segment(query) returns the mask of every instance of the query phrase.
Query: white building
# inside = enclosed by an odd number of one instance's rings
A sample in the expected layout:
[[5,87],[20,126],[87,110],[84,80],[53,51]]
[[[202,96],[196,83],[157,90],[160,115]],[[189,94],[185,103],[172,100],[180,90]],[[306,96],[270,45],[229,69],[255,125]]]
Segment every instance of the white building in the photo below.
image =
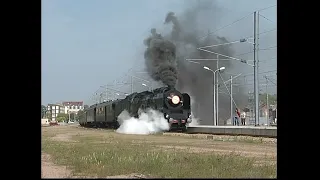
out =
[[65,113],[65,109],[64,106],[63,106],[59,104],[48,104],[47,108],[47,112],[46,114],[48,119],[52,119],[50,120],[55,121],[57,116],[58,116],[59,113]]
[[64,113],[67,114],[72,113],[77,114],[79,110],[83,110],[84,109],[83,105],[83,101],[71,101],[67,102],[63,102],[62,104],[65,108],[64,109]]

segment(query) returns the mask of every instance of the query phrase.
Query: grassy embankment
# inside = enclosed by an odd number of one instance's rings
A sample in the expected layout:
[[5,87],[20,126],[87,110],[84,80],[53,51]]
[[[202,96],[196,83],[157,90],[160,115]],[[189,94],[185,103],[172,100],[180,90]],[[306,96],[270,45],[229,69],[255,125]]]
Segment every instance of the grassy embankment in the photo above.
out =
[[[242,156],[235,153],[222,154],[218,154],[214,152],[198,151],[192,150],[194,145],[187,141],[197,141],[193,138],[161,136],[157,135],[141,136],[120,135],[109,131],[87,131],[83,130],[70,136],[69,142],[55,140],[51,138],[63,131],[50,130],[51,127],[43,131],[42,140],[42,150],[52,156],[56,164],[66,165],[72,169],[75,176],[90,176],[103,177],[126,174],[139,173],[153,177],[179,178],[196,177],[208,178],[212,177],[221,178],[234,178],[238,177],[253,178],[272,178],[276,177],[276,165],[264,164],[256,165],[256,159]],[[186,148],[175,148],[178,145]],[[202,140],[204,144],[206,140]],[[172,148],[164,148],[169,146]]]

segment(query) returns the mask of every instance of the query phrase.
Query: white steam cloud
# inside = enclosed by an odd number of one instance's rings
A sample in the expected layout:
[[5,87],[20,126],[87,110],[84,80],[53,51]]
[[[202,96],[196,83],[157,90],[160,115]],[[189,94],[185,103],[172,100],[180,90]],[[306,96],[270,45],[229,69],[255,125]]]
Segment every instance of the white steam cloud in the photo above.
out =
[[200,124],[199,119],[200,118],[196,118],[191,111],[191,115],[192,121],[190,124],[187,125],[190,127],[196,126]]
[[190,96],[191,106],[191,114],[192,122],[189,124],[188,125],[189,127],[196,126],[200,124],[199,120],[198,116],[197,118],[194,112],[197,110],[195,110],[196,104],[195,100],[194,102],[194,97],[192,96]]
[[147,109],[146,112],[142,112],[139,108],[139,118],[137,118],[131,117],[127,111],[125,109],[118,117],[118,121],[120,125],[120,126],[116,131],[116,132],[124,134],[152,134],[169,130],[169,125],[167,121],[161,112],[151,109]]

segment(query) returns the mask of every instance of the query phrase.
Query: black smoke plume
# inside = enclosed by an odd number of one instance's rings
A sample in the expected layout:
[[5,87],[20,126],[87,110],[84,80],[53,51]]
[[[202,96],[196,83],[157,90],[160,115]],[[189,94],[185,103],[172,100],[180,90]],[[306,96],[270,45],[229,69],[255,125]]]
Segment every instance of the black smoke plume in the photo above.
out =
[[175,45],[171,42],[167,40],[166,40],[159,34],[157,34],[155,29],[151,30],[152,35],[148,38],[144,42],[147,47],[147,48],[144,55],[147,69],[148,72],[153,79],[157,81],[161,81],[165,84],[172,87],[176,86],[177,76],[176,53],[176,49]]
[[[166,15],[164,25],[172,25],[171,33],[163,36],[156,33],[156,29],[152,29],[152,36],[144,41],[148,48],[145,53],[146,64],[147,70],[153,79],[157,81],[161,80],[165,84],[174,86],[180,91],[190,93],[193,102],[192,110],[195,117],[201,120],[200,124],[213,124],[213,76],[212,72],[204,70],[202,66],[207,66],[214,70],[223,66],[230,72],[238,62],[230,61],[220,61],[217,67],[217,61],[213,61],[201,62],[201,64],[194,64],[186,61],[187,58],[200,59],[218,59],[217,55],[201,51],[196,48],[214,44],[219,44],[228,42],[227,37],[220,37],[214,34],[203,38],[199,38],[204,36],[208,30],[215,26],[215,21],[221,17],[214,17],[211,13],[220,9],[213,1],[198,1],[197,4],[188,9],[178,16],[171,12]],[[230,95],[223,96],[219,95],[219,125],[223,125],[230,116]],[[232,97],[241,110],[247,102],[247,96],[242,88]],[[234,56],[232,46],[217,46],[208,50],[230,56]],[[220,90],[227,92],[218,72]],[[229,76],[221,72],[221,76],[225,80],[229,79]]]

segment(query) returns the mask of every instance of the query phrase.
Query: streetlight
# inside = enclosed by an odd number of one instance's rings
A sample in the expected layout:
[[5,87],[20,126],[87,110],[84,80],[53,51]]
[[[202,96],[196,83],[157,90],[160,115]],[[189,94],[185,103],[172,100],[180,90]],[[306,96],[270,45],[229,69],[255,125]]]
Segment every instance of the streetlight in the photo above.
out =
[[150,87],[148,86],[144,83],[141,84],[146,87],[147,87],[150,92]]
[[214,73],[218,71],[224,70],[225,68],[226,67],[222,67],[214,71],[208,67],[206,66],[202,67],[207,70],[212,71]]
[[[152,85],[150,86],[152,87],[147,86],[144,82],[142,85],[150,88],[147,90],[151,89],[152,91],[153,87],[152,82],[148,81],[149,80],[142,79],[142,78],[131,75],[129,75],[131,78],[131,84],[133,85],[133,77],[134,78],[145,82]],[[133,94],[133,86],[131,88],[132,90],[131,94],[132,92]]]
[[225,68],[226,67],[221,67],[217,69],[214,71],[208,67],[206,66],[202,67],[207,70],[212,72],[213,74],[213,106],[214,106],[213,108],[214,112],[213,117],[214,125],[217,126],[217,118],[216,120],[217,116],[216,101],[216,91],[215,93],[216,85],[215,87],[216,82],[215,73],[218,71],[224,70]]
[[122,95],[127,96],[130,94],[126,93],[115,93],[115,95],[120,96],[124,96]]

